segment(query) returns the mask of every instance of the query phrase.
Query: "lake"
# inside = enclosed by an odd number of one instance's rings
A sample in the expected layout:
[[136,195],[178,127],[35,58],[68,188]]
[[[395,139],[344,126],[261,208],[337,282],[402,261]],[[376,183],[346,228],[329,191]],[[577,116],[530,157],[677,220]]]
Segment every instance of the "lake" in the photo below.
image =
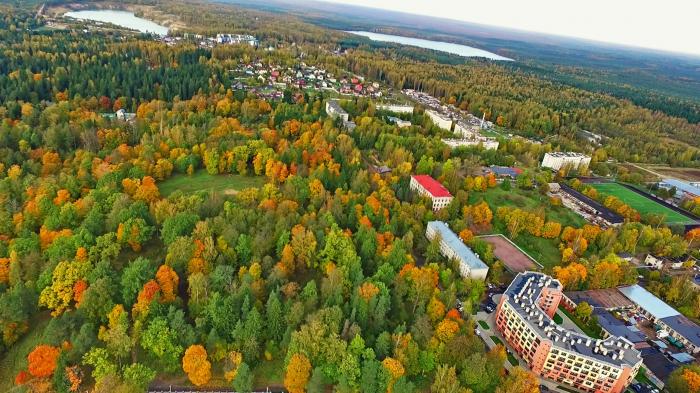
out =
[[112,10],[87,10],[83,11],[75,11],[67,12],[64,16],[78,19],[109,23],[145,33],[152,33],[163,36],[167,35],[168,28],[157,24],[151,21],[135,16],[132,12]]
[[392,35],[363,31],[347,31],[345,32],[366,37],[374,41],[389,42],[413,46],[440,51],[467,57],[481,57],[493,60],[512,61],[513,59],[507,58],[488,51],[464,45],[423,39]]

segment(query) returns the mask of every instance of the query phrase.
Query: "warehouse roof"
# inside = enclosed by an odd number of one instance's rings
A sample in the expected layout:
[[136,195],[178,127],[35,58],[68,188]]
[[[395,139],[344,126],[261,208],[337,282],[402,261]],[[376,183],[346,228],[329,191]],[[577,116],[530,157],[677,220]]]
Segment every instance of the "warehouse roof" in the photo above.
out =
[[639,285],[634,285],[630,286],[618,288],[622,293],[640,307],[657,319],[662,319],[673,316],[679,315],[679,312]]
[[662,182],[670,186],[676,187],[676,189],[693,195],[700,196],[700,187],[693,186],[685,182],[676,179],[672,179],[663,179]]

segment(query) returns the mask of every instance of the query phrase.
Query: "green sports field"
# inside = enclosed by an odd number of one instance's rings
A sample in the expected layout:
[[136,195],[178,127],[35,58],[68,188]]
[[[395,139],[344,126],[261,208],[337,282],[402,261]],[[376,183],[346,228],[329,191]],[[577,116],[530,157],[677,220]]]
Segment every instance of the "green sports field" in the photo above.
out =
[[650,214],[648,213],[663,215],[667,218],[664,220],[668,223],[677,223],[681,224],[693,222],[693,220],[660,204],[617,183],[601,183],[597,184],[591,184],[597,191],[603,194],[615,196],[631,207],[638,211],[641,215]]

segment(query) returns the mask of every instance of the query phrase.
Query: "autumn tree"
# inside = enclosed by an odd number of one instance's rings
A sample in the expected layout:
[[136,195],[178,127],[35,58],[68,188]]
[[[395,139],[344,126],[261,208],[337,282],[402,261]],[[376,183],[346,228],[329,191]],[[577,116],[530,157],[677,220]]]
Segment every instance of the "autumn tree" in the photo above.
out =
[[496,393],[540,393],[538,378],[531,372],[526,370],[521,367],[515,367],[510,370],[508,375],[500,386],[496,389]]
[[208,355],[206,349],[200,345],[191,345],[185,352],[185,354],[182,360],[182,367],[191,382],[196,386],[202,386],[207,384],[211,377],[211,364],[207,359]]
[[54,372],[56,370],[57,362],[60,352],[59,348],[47,345],[40,345],[27,355],[28,371],[33,377],[42,378],[51,376]]
[[304,393],[311,373],[311,364],[308,358],[304,355],[300,353],[296,353],[291,357],[287,366],[284,381],[285,388],[291,393]]

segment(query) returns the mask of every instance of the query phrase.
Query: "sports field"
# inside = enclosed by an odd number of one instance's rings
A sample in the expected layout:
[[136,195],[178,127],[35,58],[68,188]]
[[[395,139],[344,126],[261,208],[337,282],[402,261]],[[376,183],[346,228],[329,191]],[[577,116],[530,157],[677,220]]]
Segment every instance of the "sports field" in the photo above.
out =
[[615,196],[631,207],[638,211],[642,215],[651,213],[665,216],[666,223],[691,223],[693,220],[656,202],[617,183],[598,183],[596,184],[591,184],[597,191],[603,194]]

